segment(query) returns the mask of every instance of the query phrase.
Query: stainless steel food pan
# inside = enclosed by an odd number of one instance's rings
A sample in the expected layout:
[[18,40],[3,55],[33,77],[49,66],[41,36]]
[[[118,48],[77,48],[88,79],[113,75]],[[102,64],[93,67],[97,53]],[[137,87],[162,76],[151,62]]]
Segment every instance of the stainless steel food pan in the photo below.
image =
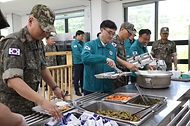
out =
[[[101,100],[107,101],[116,102],[126,102],[132,98],[136,96],[139,94],[135,93],[129,93],[120,92],[112,94],[108,96],[107,96]],[[107,99],[110,97],[116,95],[114,96],[121,95],[126,95],[131,97],[131,98],[122,100],[121,98],[121,100],[117,99]]]
[[[143,107],[134,106],[123,104],[114,103],[105,101],[93,101],[88,103],[81,106],[81,107],[88,111],[90,111],[96,113],[97,113],[98,110],[107,110],[120,111],[124,111],[132,113],[132,114],[137,112],[145,108]],[[102,116],[116,121],[117,121],[119,125],[120,124],[129,123],[134,125],[138,125],[142,124],[145,120],[149,119],[153,114],[153,112],[151,110],[147,109],[147,110],[142,112],[139,116],[143,118],[139,119],[141,120],[137,122],[128,121],[128,120],[119,119],[107,116]]]
[[[157,111],[168,103],[167,102],[166,100],[167,98],[162,96],[150,95],[146,95],[147,98],[151,101],[155,99],[159,100],[159,102],[155,103],[157,104],[152,105],[152,108],[155,110],[153,111]],[[144,104],[143,100],[140,95],[137,96],[132,98],[126,102],[126,104],[134,106],[144,107],[148,107],[151,105],[142,105]]]

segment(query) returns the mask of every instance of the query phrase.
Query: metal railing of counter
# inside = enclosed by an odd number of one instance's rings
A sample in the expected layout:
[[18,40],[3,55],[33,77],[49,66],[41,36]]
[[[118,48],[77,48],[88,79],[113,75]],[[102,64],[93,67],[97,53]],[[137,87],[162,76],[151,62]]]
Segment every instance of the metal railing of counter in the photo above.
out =
[[52,116],[50,115],[45,114],[41,113],[35,112],[30,115],[26,116],[25,115],[25,119],[28,125],[31,126],[43,121],[50,118]]
[[[54,80],[55,80],[57,84],[61,89],[62,90],[68,91],[70,95],[71,94],[72,94],[72,52],[70,51],[65,51],[63,52],[46,52],[46,54],[44,55],[48,56],[65,55],[66,55],[66,65],[52,66],[47,68],[50,70],[50,71]],[[42,80],[42,81],[42,95],[43,97],[49,99],[47,100],[51,100],[51,96],[54,96],[54,94],[49,86],[48,87],[47,93],[46,94],[45,87],[44,88],[45,84],[44,80]],[[72,99],[72,95],[69,96],[70,98],[68,99]]]
[[[35,111],[37,111],[31,114],[32,115],[25,116],[26,122],[27,122],[29,126],[34,126],[40,123],[41,125],[42,121],[43,121],[50,118],[52,116],[45,113],[44,113],[41,111],[40,113],[40,109],[38,113],[37,110],[33,110]],[[95,93],[90,94],[82,97],[78,99],[74,100],[75,102],[80,103],[77,105],[84,104],[91,101],[100,99],[108,95],[107,93],[99,93],[95,92]],[[74,110],[72,109],[68,111]],[[66,110],[65,112],[67,112]]]
[[90,94],[75,100],[74,101],[82,104],[85,103],[95,100],[102,98],[108,95],[108,93],[100,93],[96,92],[91,94]]
[[190,101],[188,100],[182,107],[181,109],[177,114],[170,122],[167,126],[190,126]]

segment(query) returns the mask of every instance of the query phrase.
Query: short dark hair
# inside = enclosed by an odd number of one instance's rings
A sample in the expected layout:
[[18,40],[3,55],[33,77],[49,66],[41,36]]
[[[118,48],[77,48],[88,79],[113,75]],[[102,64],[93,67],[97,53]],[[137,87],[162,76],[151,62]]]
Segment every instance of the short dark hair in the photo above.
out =
[[150,35],[151,33],[152,32],[148,29],[142,29],[139,31],[139,35],[141,35],[145,34]]
[[46,36],[46,40],[50,38],[51,37],[55,37],[51,34],[50,34]]
[[3,38],[5,38],[5,36],[1,35],[0,34],[0,39]]
[[98,38],[99,36],[101,33],[102,32],[98,32],[97,35]]
[[84,31],[80,30],[77,31],[75,36],[79,35],[84,34]]
[[112,29],[117,30],[117,26],[116,25],[113,21],[109,20],[105,20],[100,24],[100,28],[108,28]]

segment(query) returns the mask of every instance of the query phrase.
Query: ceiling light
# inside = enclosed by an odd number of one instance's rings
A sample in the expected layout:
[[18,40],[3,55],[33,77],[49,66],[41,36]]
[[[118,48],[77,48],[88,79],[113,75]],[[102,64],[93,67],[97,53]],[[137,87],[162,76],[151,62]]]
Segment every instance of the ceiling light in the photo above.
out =
[[0,2],[4,3],[5,2],[14,1],[12,0],[0,0]]

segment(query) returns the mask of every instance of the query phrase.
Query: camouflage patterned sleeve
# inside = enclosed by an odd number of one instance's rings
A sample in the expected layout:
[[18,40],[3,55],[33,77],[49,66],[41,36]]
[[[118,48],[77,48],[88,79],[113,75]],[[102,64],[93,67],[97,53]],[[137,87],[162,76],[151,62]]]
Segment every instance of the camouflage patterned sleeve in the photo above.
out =
[[173,44],[173,51],[172,56],[177,56],[177,54],[176,45],[174,41]]
[[126,50],[123,44],[120,43],[123,43],[120,39],[118,35],[117,36],[113,38],[110,42],[116,49],[117,56],[123,60],[127,61],[125,60],[127,60],[126,54]]
[[24,62],[24,58],[22,53],[21,44],[20,46],[18,41],[17,43],[17,40],[10,39],[6,41],[6,45],[5,45],[3,50],[2,53],[3,70],[3,74],[2,77],[4,82],[6,82],[5,80],[9,79],[10,78],[18,77],[23,78],[23,72]]
[[43,51],[42,60],[42,70],[46,68],[47,66],[47,64],[45,54],[45,48],[43,42],[41,43],[42,45],[42,53]]
[[155,42],[154,41],[152,45],[151,52],[150,52],[153,56],[154,54],[155,49],[154,51],[155,46]]

